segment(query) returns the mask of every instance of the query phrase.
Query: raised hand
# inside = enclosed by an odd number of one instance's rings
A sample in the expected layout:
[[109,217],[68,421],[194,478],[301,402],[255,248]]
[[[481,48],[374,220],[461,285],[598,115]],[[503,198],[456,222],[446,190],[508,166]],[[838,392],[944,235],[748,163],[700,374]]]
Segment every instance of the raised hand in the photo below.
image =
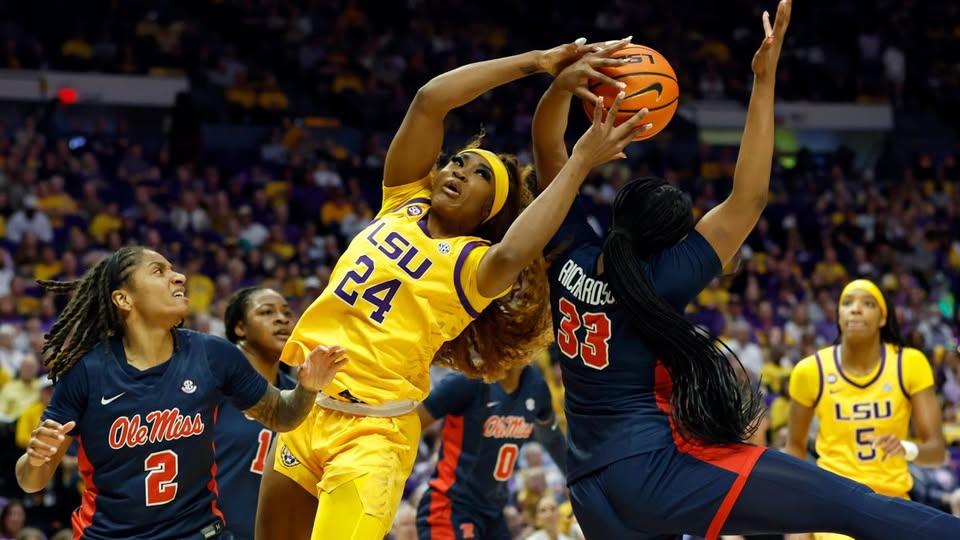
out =
[[643,109],[618,126],[614,126],[617,113],[625,94],[620,92],[604,118],[603,113],[603,101],[601,97],[596,99],[592,125],[577,142],[573,149],[572,156],[583,160],[592,168],[611,160],[626,157],[623,150],[636,136],[653,127],[652,124],[641,124],[640,122],[647,113],[648,109]]
[[624,39],[600,45],[596,44],[586,46],[591,49],[598,49],[582,56],[566,67],[558,74],[553,82],[554,86],[587,100],[596,101],[597,96],[587,88],[591,80],[612,85],[622,88],[626,85],[602,73],[598,68],[605,67],[616,67],[624,64],[624,60],[620,58],[611,58],[610,55],[622,49],[631,43],[632,36]]
[[319,346],[312,351],[300,367],[297,374],[300,385],[305,389],[312,392],[318,392],[330,384],[333,380],[337,372],[348,360],[344,357],[346,350],[337,345],[329,347]]
[[557,76],[563,69],[579,59],[586,54],[592,52],[596,52],[597,48],[595,44],[587,44],[585,38],[580,38],[573,42],[555,47],[542,52],[538,60],[538,67],[543,71],[548,73],[553,76]]
[[29,464],[34,467],[38,467],[50,462],[65,443],[67,435],[76,425],[76,421],[71,421],[65,424],[61,424],[55,421],[48,419],[42,422],[33,432],[26,448]]
[[763,42],[752,60],[752,69],[758,81],[765,81],[774,82],[776,69],[784,40],[785,34],[789,24],[792,6],[792,0],[780,0],[774,23],[771,27],[769,12],[764,11],[762,19],[765,35]]

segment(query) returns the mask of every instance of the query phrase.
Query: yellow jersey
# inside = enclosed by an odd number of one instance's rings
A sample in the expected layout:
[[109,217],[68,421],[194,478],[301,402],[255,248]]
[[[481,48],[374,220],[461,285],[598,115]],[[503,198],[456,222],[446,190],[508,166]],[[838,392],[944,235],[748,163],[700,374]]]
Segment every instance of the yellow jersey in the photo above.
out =
[[854,376],[843,372],[839,356],[839,346],[825,348],[799,362],[790,377],[790,397],[802,405],[814,408],[819,421],[816,449],[819,455],[818,466],[867,485],[880,494],[902,497],[913,487],[913,481],[904,458],[898,456],[882,460],[882,453],[872,446],[871,441],[881,435],[892,434],[903,440],[907,439],[912,413],[911,396],[934,385],[932,370],[926,356],[918,350],[884,344],[876,371],[865,376]]
[[436,353],[444,343],[458,336],[495,298],[484,297],[477,289],[477,271],[480,261],[490,246],[484,239],[469,236],[435,239],[428,234],[426,220],[430,207],[430,181],[428,177],[410,184],[384,188],[382,209],[371,224],[354,238],[333,269],[328,286],[302,315],[284,349],[280,359],[289,364],[296,362],[298,349],[305,356],[318,345],[339,345],[347,349],[348,362],[324,391],[328,395],[371,405],[406,399],[422,401],[430,391],[429,366]]

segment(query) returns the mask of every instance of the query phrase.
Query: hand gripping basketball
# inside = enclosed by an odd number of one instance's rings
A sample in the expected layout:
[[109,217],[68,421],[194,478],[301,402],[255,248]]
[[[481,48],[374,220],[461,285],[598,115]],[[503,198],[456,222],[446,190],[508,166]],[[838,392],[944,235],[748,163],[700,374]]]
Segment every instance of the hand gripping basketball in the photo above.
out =
[[610,110],[604,116],[602,98],[598,98],[595,105],[592,124],[576,144],[573,150],[573,156],[578,157],[588,164],[591,169],[605,162],[618,158],[626,158],[623,149],[639,135],[652,128],[650,123],[641,124],[640,121],[648,114],[645,108],[633,114],[626,120],[617,125],[615,121],[619,109],[626,95],[621,91],[616,97]]
[[598,81],[622,89],[626,87],[626,83],[614,79],[600,70],[605,67],[613,68],[621,66],[627,61],[623,58],[614,58],[612,55],[630,44],[631,37],[613,42],[602,47],[596,45],[590,47],[598,47],[597,51],[585,55],[561,71],[554,80],[553,85],[592,103],[597,101],[598,96],[591,91],[589,87],[591,81]]
[[[604,64],[596,66],[596,70],[606,77],[602,79],[593,78],[586,89],[604,99],[605,106],[611,106],[614,99],[621,91],[625,93],[614,124],[619,125],[627,120],[634,114],[643,109],[649,110],[645,121],[654,125],[651,129],[638,133],[635,140],[640,140],[652,137],[661,131],[669,124],[677,109],[679,97],[679,88],[675,72],[665,58],[656,50],[640,45],[628,44],[609,53],[610,58],[620,60],[619,65]],[[584,99],[584,108],[589,117],[593,115],[594,100]]]

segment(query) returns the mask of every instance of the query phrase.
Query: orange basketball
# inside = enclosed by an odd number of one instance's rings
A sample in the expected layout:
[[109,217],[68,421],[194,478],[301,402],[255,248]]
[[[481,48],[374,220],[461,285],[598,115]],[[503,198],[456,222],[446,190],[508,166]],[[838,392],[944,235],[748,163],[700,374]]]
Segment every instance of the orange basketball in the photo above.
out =
[[[617,67],[602,67],[597,70],[627,85],[621,90],[627,94],[619,109],[615,122],[616,126],[628,119],[641,109],[647,108],[649,112],[641,123],[652,123],[653,127],[634,139],[641,140],[653,137],[667,126],[677,110],[679,95],[679,87],[674,70],[663,56],[653,49],[639,45],[629,45],[610,56],[617,58],[627,58],[627,63]],[[588,88],[604,100],[605,107],[610,107],[621,89],[606,83],[591,81]],[[593,119],[594,103],[584,99],[584,107],[589,119]]]

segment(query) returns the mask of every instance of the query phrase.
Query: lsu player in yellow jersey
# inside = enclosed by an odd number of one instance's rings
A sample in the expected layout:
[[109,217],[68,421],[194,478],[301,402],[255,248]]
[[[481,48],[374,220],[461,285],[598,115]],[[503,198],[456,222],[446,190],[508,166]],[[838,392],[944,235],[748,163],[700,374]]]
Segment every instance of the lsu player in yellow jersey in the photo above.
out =
[[[791,374],[789,389],[791,399],[787,452],[804,460],[807,455],[807,436],[814,415],[819,421],[816,448],[820,467],[864,484],[883,495],[906,498],[914,483],[907,467],[908,460],[926,466],[941,466],[946,458],[940,409],[935,393],[933,375],[929,362],[921,351],[904,346],[893,305],[888,303],[881,290],[870,280],[858,279],[847,284],[841,294],[838,308],[839,344],[819,350],[815,355],[801,360]],[[816,540],[836,540],[849,538],[843,535],[814,533]],[[915,443],[907,439],[911,419],[915,430]],[[793,540],[809,539],[811,535],[795,535]]]
[[[612,124],[622,93],[604,120],[600,112],[576,146],[562,179],[533,199],[527,175],[513,156],[502,156],[474,146],[456,152],[442,168],[438,167],[447,113],[494,88],[535,72],[553,74],[596,47],[577,42],[552,49],[470,64],[434,78],[419,90],[388,150],[383,171],[383,205],[375,220],[355,238],[336,264],[328,286],[301,317],[281,356],[285,363],[299,365],[306,352],[317,346],[344,347],[348,362],[321,395],[302,428],[276,441],[273,468],[266,467],[258,500],[257,539],[301,538],[351,540],[381,540],[389,529],[414,462],[421,428],[415,408],[430,390],[429,365],[438,360],[466,373],[496,380],[509,368],[523,363],[549,339],[549,313],[542,251],[570,208],[585,177],[594,166],[618,157],[635,135],[650,127],[639,123],[642,111],[617,128]],[[473,364],[472,353],[484,359],[481,365]]]

